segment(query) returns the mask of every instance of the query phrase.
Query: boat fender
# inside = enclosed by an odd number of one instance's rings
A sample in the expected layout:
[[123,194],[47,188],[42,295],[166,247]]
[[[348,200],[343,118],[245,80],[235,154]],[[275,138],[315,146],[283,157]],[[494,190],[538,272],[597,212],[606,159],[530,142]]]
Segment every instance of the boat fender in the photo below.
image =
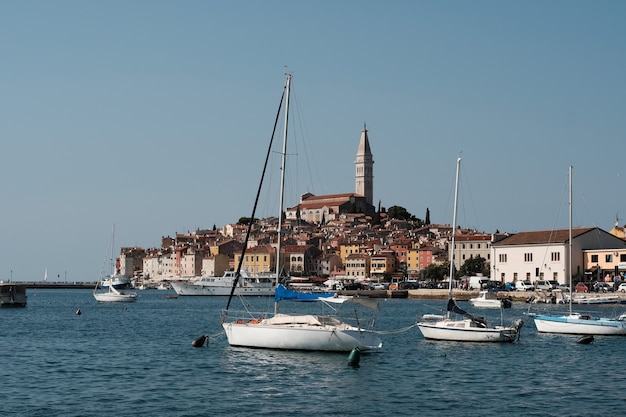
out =
[[359,366],[361,352],[359,348],[355,347],[356,348],[353,348],[348,357],[348,366],[357,367]]
[[205,341],[208,341],[208,335],[203,335],[193,340],[192,343],[191,343],[193,347],[203,347],[205,343]]

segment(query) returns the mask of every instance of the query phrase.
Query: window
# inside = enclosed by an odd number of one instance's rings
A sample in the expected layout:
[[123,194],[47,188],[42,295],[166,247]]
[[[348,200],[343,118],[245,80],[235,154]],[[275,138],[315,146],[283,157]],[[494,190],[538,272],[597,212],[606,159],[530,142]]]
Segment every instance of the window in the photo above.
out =
[[532,262],[532,253],[525,253],[524,256],[524,261],[527,262]]
[[560,260],[560,252],[552,252],[551,255],[551,261],[554,262],[559,262]]
[[506,263],[507,261],[507,254],[499,254],[499,262],[502,263]]
[[613,255],[611,254],[606,254],[605,257],[605,262],[611,262],[612,264],[613,260]]
[[591,255],[591,262],[596,263],[598,262],[598,256],[596,253],[595,255]]

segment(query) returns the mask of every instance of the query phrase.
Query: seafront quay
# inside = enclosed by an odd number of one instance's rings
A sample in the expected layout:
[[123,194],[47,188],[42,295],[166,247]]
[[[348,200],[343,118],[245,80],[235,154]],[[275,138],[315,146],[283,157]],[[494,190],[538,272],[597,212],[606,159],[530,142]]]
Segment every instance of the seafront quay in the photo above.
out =
[[[372,298],[401,298],[424,299],[447,299],[449,295],[448,289],[412,289],[410,290],[342,290],[337,293],[342,295],[365,296]],[[497,294],[498,298],[509,298],[513,301],[518,302],[527,302],[532,298],[540,300],[548,299],[551,296],[549,292],[539,291],[499,291]],[[589,299],[605,296],[611,296],[619,298],[621,303],[626,303],[626,293],[615,291],[617,292],[599,293],[573,293],[574,297],[585,297]],[[478,296],[479,290],[471,290],[453,289],[453,296],[456,300],[465,301]]]

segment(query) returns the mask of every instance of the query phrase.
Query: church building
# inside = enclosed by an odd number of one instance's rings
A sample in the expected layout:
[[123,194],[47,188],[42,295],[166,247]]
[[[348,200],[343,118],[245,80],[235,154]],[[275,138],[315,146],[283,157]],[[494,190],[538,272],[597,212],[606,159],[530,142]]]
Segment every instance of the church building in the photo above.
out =
[[322,224],[334,219],[345,213],[364,213],[372,215],[376,212],[373,203],[373,160],[366,127],[364,126],[360,139],[355,161],[356,177],[355,192],[318,196],[308,193],[301,195],[299,205],[286,209],[286,218],[291,220],[300,219],[310,223]]

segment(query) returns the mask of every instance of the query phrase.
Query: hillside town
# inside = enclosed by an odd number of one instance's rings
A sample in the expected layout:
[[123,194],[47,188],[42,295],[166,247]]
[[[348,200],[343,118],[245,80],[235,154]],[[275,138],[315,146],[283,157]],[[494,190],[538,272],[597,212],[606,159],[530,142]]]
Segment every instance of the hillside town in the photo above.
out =
[[[280,250],[282,273],[296,281],[321,282],[331,279],[346,285],[355,283],[426,282],[431,284],[447,278],[452,230],[448,224],[430,224],[428,210],[424,220],[418,219],[401,207],[394,206],[386,210],[373,206],[373,159],[366,127],[361,132],[356,156],[355,192],[318,196],[308,193],[301,196],[298,204],[285,210],[282,228]],[[488,233],[459,227],[456,232],[453,260],[456,270],[465,275],[481,275],[502,283],[508,282],[550,280],[567,285],[566,268],[569,260],[570,230],[527,231],[516,233]],[[169,280],[187,280],[201,276],[219,276],[238,267],[248,227],[246,220],[222,227],[164,236],[159,248],[122,247],[116,264],[119,273],[131,279],[135,285],[152,285]],[[616,221],[615,227],[608,232],[596,227],[572,229],[571,237],[572,274],[575,282],[621,281],[626,270],[626,232]],[[278,217],[254,219],[242,266],[250,275],[275,272],[277,255]]]

